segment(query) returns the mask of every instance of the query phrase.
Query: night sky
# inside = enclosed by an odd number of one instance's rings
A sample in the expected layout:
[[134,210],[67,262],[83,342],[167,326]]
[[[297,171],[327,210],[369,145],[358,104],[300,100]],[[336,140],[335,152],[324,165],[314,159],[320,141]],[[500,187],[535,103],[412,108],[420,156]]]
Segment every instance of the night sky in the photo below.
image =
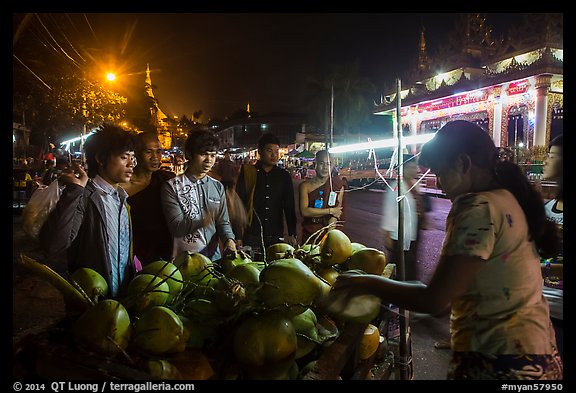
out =
[[[98,63],[112,62],[119,73],[118,85],[125,89],[141,88],[144,82],[146,63],[150,64],[154,92],[162,110],[168,115],[189,115],[198,110],[203,110],[202,122],[212,118],[222,118],[244,108],[249,100],[252,112],[305,112],[306,86],[307,77],[319,77],[328,72],[330,64],[343,64],[358,60],[361,75],[369,78],[376,87],[379,96],[385,85],[392,85],[395,78],[414,62],[417,56],[421,24],[425,25],[428,50],[433,51],[454,27],[455,14],[349,13],[322,14],[318,13],[190,13],[170,14],[148,13],[122,13],[118,14],[68,14],[64,20],[70,23],[51,24],[56,14],[37,14],[54,37],[60,37],[61,46],[74,58],[72,47],[87,47]],[[503,31],[507,22],[520,20],[517,14],[487,14],[487,22],[494,27],[495,33]],[[32,18],[30,24],[39,25],[39,18]],[[56,55],[48,51],[47,56]]]

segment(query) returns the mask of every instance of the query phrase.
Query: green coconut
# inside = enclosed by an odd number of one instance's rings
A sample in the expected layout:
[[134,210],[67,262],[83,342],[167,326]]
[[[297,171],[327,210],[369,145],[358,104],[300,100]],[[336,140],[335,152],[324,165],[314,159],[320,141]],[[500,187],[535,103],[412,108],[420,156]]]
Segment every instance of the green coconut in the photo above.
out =
[[297,347],[297,338],[292,320],[283,313],[272,311],[250,315],[237,326],[233,338],[233,352],[236,359],[249,379],[288,379],[287,372],[292,367]]
[[289,259],[280,259],[270,262],[260,273],[259,279],[261,284],[256,294],[263,304],[270,309],[275,308],[286,308],[291,315],[295,315],[299,314],[309,307],[322,291],[322,286],[319,278],[313,273],[311,269],[298,259],[291,258]]
[[289,244],[285,243],[277,243],[267,247],[266,252],[266,261],[269,262],[273,261],[277,259],[283,259],[292,257],[295,250],[295,248]]
[[154,306],[164,305],[168,300],[170,293],[170,289],[169,284],[160,277],[151,274],[143,273],[134,277],[130,282],[128,286],[126,304],[128,309],[133,313],[137,315]]
[[150,274],[155,275],[165,280],[169,287],[169,295],[166,302],[169,303],[179,295],[183,287],[183,278],[181,272],[175,264],[168,261],[159,260],[144,266],[140,273],[141,274]]
[[292,319],[297,336],[298,348],[295,355],[295,359],[299,359],[307,355],[315,349],[319,341],[319,337],[317,325],[317,317],[312,309],[308,308],[303,312],[293,317]]
[[102,298],[107,298],[109,289],[106,279],[98,272],[90,268],[83,267],[74,271],[71,276],[72,280],[78,284],[82,289],[93,301],[98,302]]
[[212,264],[212,262],[209,258],[204,255],[200,253],[196,253],[188,251],[183,251],[176,256],[173,262],[178,268],[182,275],[183,280],[186,281],[190,280],[192,276],[196,275],[203,271],[205,267]]
[[349,238],[343,231],[336,229],[332,229],[324,235],[320,243],[320,255],[322,264],[326,266],[331,266],[344,263],[352,254],[352,246]]
[[381,301],[379,297],[372,295],[360,295],[352,297],[348,299],[347,291],[338,291],[336,292],[331,292],[323,301],[326,306],[326,313],[334,317],[335,319],[347,322],[364,323],[370,323],[379,315],[381,307]]
[[382,275],[382,274],[387,263],[385,254],[380,250],[373,248],[364,248],[359,250],[351,255],[347,262],[348,269],[353,270],[361,270],[369,274]]
[[77,344],[90,350],[105,355],[115,355],[120,353],[126,349],[130,341],[132,330],[132,326],[128,312],[124,306],[116,300],[110,299],[106,299],[99,302],[84,312],[76,321],[73,326],[73,336],[74,340]]
[[182,346],[177,344],[181,343],[184,335],[184,329],[183,322],[173,310],[163,306],[154,306],[143,313],[134,323],[133,337],[132,341],[135,347],[148,354],[155,355],[161,355],[183,350]]

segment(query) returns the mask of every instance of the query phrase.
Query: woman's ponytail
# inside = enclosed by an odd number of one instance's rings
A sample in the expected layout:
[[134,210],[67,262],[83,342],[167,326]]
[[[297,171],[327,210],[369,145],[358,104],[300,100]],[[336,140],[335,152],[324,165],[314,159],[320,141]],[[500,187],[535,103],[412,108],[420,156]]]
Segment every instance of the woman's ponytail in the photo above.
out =
[[558,229],[555,223],[548,219],[545,211],[543,199],[541,195],[531,184],[524,174],[519,166],[511,162],[505,161],[497,163],[495,168],[496,176],[501,186],[509,190],[516,198],[524,212],[528,224],[530,237],[536,244],[539,254],[544,258],[549,258],[558,255],[560,248],[560,239]]

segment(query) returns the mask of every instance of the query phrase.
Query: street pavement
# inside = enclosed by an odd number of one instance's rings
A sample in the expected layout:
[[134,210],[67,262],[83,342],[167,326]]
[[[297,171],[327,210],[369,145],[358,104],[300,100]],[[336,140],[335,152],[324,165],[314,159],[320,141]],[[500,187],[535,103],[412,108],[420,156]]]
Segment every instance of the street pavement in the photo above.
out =
[[[42,259],[42,254],[36,245],[28,240],[21,228],[21,215],[13,214],[13,342],[27,333],[40,331],[65,316],[65,312],[61,297],[57,290],[43,280],[31,275],[17,264],[20,252],[24,252],[30,257]],[[412,357],[415,380],[444,380],[446,376],[446,368],[451,355],[450,350],[434,349],[434,342],[449,337],[449,323],[448,314],[439,317],[419,316],[411,320],[410,327],[412,334]],[[381,218],[381,203],[383,195],[381,190],[358,190],[347,193],[347,218],[343,229],[352,241],[361,243],[368,247],[382,249],[380,226]],[[428,215],[427,230],[422,230],[419,261],[422,282],[428,282],[435,268],[443,239],[445,220],[450,207],[450,201],[442,198],[433,198],[432,210]],[[66,272],[63,260],[54,261],[55,270],[61,273]]]

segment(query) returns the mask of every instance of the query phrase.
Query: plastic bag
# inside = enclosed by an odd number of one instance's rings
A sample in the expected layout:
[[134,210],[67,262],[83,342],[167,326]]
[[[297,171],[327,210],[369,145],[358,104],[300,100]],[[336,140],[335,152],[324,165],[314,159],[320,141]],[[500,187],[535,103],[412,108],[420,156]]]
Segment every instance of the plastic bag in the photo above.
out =
[[61,190],[58,182],[56,179],[47,186],[41,185],[34,191],[30,199],[23,210],[22,214],[22,228],[26,234],[30,236],[33,240],[38,240],[40,230],[46,221],[50,213],[55,207],[61,195]]

